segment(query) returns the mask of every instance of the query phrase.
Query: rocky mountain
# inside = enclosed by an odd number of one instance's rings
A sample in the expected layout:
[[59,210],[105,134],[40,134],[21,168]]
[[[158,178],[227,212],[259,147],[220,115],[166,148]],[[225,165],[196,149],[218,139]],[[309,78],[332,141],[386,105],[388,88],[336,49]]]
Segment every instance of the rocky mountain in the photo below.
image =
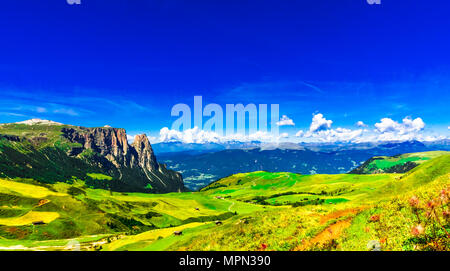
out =
[[91,128],[59,124],[52,122],[34,120],[26,122],[11,124],[4,124],[0,126],[0,176],[12,178],[30,178],[49,183],[70,181],[74,179],[85,180],[87,185],[97,188],[105,188],[117,191],[160,193],[182,191],[186,190],[181,175],[175,171],[169,170],[163,165],[158,163],[148,138],[144,135],[137,135],[133,144],[128,144],[126,130],[111,127]]

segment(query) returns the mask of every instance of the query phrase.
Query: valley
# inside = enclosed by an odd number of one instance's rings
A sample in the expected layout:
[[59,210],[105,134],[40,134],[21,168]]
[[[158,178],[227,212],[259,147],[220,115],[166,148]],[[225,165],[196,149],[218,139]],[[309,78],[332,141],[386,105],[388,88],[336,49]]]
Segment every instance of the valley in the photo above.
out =
[[[439,231],[439,225],[429,224],[423,238],[433,240],[431,245],[411,234],[411,229],[416,225],[415,214],[410,205],[410,198],[416,196],[424,203],[442,195],[439,212],[448,210],[450,171],[450,153],[431,153],[432,158],[405,173],[314,175],[260,172],[237,174],[217,181],[197,192],[158,194],[128,193],[89,188],[82,179],[66,183],[44,184],[27,179],[0,180],[1,205],[0,210],[0,250],[70,250],[74,247],[66,244],[76,241],[81,250],[368,250],[367,244],[376,239],[385,250],[448,249],[449,240],[444,230],[449,228],[449,215],[438,217],[445,227]],[[438,231],[438,235],[433,235],[432,231]]]
[[[157,154],[160,161],[170,169],[175,170],[181,173],[186,187],[194,191],[198,190],[216,180],[238,173],[258,171],[263,170],[273,172],[290,172],[309,175],[314,174],[336,174],[347,173],[359,167],[365,162],[375,156],[390,156],[408,153],[422,152],[438,150],[449,151],[449,146],[438,142],[425,144],[417,141],[409,141],[405,142],[398,142],[373,144],[352,144],[346,145],[332,144],[286,144],[279,146],[269,146],[256,142],[252,142],[246,145],[234,144],[224,146],[232,149],[212,150],[210,144],[203,148],[196,146],[177,143],[165,144],[163,149],[161,144],[156,144],[155,150],[158,150]],[[188,148],[194,148],[190,151],[170,152],[161,152],[174,149],[167,147],[167,145],[177,149]]]

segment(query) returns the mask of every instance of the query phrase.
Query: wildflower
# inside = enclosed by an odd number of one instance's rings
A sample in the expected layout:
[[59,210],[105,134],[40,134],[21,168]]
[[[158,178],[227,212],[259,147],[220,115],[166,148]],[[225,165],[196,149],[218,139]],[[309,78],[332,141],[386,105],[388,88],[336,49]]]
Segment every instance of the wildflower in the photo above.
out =
[[437,204],[436,204],[435,200],[431,200],[429,201],[428,201],[426,205],[428,207],[426,208],[433,209],[435,207],[436,207]]
[[419,198],[418,200],[417,196],[414,196],[410,198],[409,203],[411,207],[416,207],[416,209],[419,205]]
[[414,227],[413,227],[411,231],[411,234],[414,236],[422,235],[423,234],[425,230],[423,226],[422,225],[418,225]]
[[449,218],[450,216],[450,211],[448,210],[444,210],[443,213],[442,212],[444,218]]
[[380,215],[373,215],[370,217],[370,221],[375,222],[380,220]]
[[263,243],[261,245],[261,249],[264,250],[267,248],[267,244]]

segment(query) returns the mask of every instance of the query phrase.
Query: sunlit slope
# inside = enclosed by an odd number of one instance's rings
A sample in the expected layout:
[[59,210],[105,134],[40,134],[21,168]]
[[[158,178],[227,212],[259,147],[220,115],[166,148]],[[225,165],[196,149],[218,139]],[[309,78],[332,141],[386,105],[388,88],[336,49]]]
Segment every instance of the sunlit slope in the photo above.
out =
[[385,185],[400,178],[400,174],[359,175],[351,174],[327,175],[302,175],[290,173],[282,173],[254,172],[253,173],[239,174],[231,176],[214,183],[209,186],[202,189],[202,193],[219,197],[223,197],[243,201],[248,201],[263,204],[290,204],[297,203],[302,205],[329,203],[337,203],[358,200],[363,200]]
[[409,153],[390,157],[384,156],[379,156],[371,158],[358,168],[355,169],[350,173],[361,174],[392,173],[404,173],[427,161],[437,157],[450,154],[450,152],[444,151],[430,151],[432,152]]
[[445,230],[450,230],[448,221],[441,217],[440,224],[433,229],[428,222],[422,239],[410,235],[411,228],[417,225],[416,216],[409,205],[409,199],[416,195],[424,206],[450,184],[450,155],[443,154],[425,161],[405,174],[370,174],[302,175],[290,173],[257,172],[238,174],[222,179],[197,192],[161,194],[120,193],[88,188],[83,181],[75,179],[68,183],[43,184],[32,180],[0,180],[0,249],[65,250],[64,244],[75,238],[81,242],[82,249],[117,250],[367,250],[367,243],[374,240],[381,242],[383,249],[399,250],[428,249],[428,243],[439,244],[434,249],[445,249]]
[[[327,204],[307,205],[295,208],[273,209],[232,218],[219,227],[200,229],[176,241],[174,236],[169,240],[157,240],[148,249],[162,248],[170,250],[365,250],[372,249],[371,244],[379,244],[382,250],[448,250],[449,238],[446,234],[450,229],[449,221],[440,213],[448,207],[448,194],[450,190],[450,155],[445,155],[427,161],[405,175],[395,175],[381,174],[376,178],[370,175],[361,176],[360,183],[355,182],[354,175],[342,175],[333,180],[342,183],[360,185],[360,193],[368,195],[370,200],[357,196],[359,192],[355,191],[340,195],[351,200],[338,204]],[[283,190],[287,188],[296,189],[303,180],[302,188],[329,185],[327,176],[310,177],[305,179],[290,174],[282,173],[277,174],[258,172],[229,177],[213,184],[216,188],[206,188],[205,193],[228,195],[238,198],[243,196],[239,191],[238,187],[252,191],[252,186],[259,185],[269,192],[272,187]],[[440,219],[439,223],[425,217],[430,199],[434,202]],[[415,214],[411,206],[410,199],[413,195],[417,197],[424,214]],[[418,237],[410,233],[418,225],[417,215],[419,215],[424,226],[424,232]],[[442,191],[447,191],[447,200],[443,199],[444,195]],[[293,184],[290,179],[297,179],[297,184]]]
[[450,154],[445,155],[439,156],[431,160],[425,162],[406,173],[402,175],[394,182],[388,182],[382,187],[373,195],[381,199],[387,195],[401,195],[425,186],[425,187],[430,183],[434,182],[438,179],[443,181],[447,180],[450,186]]
[[427,160],[422,160],[419,166],[404,174],[344,174],[328,175],[324,174],[312,175],[303,175],[283,172],[283,173],[256,172],[233,175],[213,183],[201,190],[201,192],[210,195],[243,201],[249,201],[258,203],[279,204],[292,204],[296,202],[301,205],[302,201],[306,204],[329,203],[338,203],[350,201],[365,202],[387,198],[403,193],[449,172],[450,156],[447,152],[414,153],[414,157],[427,157]]
[[[98,189],[91,189],[85,186],[84,182],[76,180],[71,184],[63,183],[47,184],[25,179],[9,180],[0,179],[0,243],[10,240],[21,239],[47,240],[79,237],[85,235],[129,233],[138,233],[154,229],[176,226],[194,222],[214,221],[218,219],[226,219],[234,215],[234,209],[230,207],[232,203],[214,198],[210,199],[201,194],[185,193],[177,193],[161,195],[130,193],[119,193]],[[234,206],[250,212],[263,208],[244,203],[240,203]]]

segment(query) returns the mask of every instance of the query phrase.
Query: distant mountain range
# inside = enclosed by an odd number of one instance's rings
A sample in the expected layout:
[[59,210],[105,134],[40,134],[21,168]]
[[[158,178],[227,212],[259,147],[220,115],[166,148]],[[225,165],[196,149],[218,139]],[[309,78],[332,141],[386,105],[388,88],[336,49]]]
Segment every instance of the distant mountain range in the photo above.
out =
[[[185,143],[177,141],[173,141],[171,142],[164,142],[152,144],[154,150],[156,154],[164,154],[171,153],[188,152],[191,154],[197,154],[209,152],[214,152],[232,149],[250,149],[273,150],[277,149],[286,150],[303,150],[308,149],[312,151],[335,151],[355,149],[370,149],[378,147],[387,148],[391,147],[396,148],[400,144],[406,141],[395,141],[389,142],[385,141],[377,142],[351,143],[344,142],[324,143],[295,143],[289,142],[271,143],[256,141],[243,142],[237,141],[230,141],[218,143],[208,142],[210,143]],[[431,149],[435,149],[450,150],[450,139],[443,139],[443,140],[423,142],[415,141],[409,141],[411,145],[417,142]]]
[[[442,140],[433,142],[408,141],[404,142],[381,142],[354,144],[337,143],[333,144],[307,143],[300,144],[288,143],[277,145],[264,144],[256,142],[244,145],[233,144],[239,148],[232,148],[228,145],[213,145],[216,149],[210,145],[206,148],[199,144],[191,144],[173,143],[155,144],[155,150],[159,151],[158,156],[161,162],[166,164],[168,168],[180,172],[183,176],[185,185],[192,190],[196,190],[218,179],[237,173],[257,171],[262,170],[272,172],[293,172],[303,174],[331,174],[346,173],[358,167],[367,160],[375,156],[392,156],[406,153],[443,150],[450,150],[449,140]],[[169,148],[174,151],[168,152]],[[184,150],[176,152],[174,150]]]
[[215,143],[211,142],[203,143],[185,143],[177,141],[167,142],[157,143],[152,145],[155,152],[159,154],[162,153],[188,152],[190,152],[191,154],[196,153],[196,154],[208,152],[214,152],[229,149],[249,149],[259,147],[265,143],[257,141],[244,142],[236,141],[229,141],[221,143]]

